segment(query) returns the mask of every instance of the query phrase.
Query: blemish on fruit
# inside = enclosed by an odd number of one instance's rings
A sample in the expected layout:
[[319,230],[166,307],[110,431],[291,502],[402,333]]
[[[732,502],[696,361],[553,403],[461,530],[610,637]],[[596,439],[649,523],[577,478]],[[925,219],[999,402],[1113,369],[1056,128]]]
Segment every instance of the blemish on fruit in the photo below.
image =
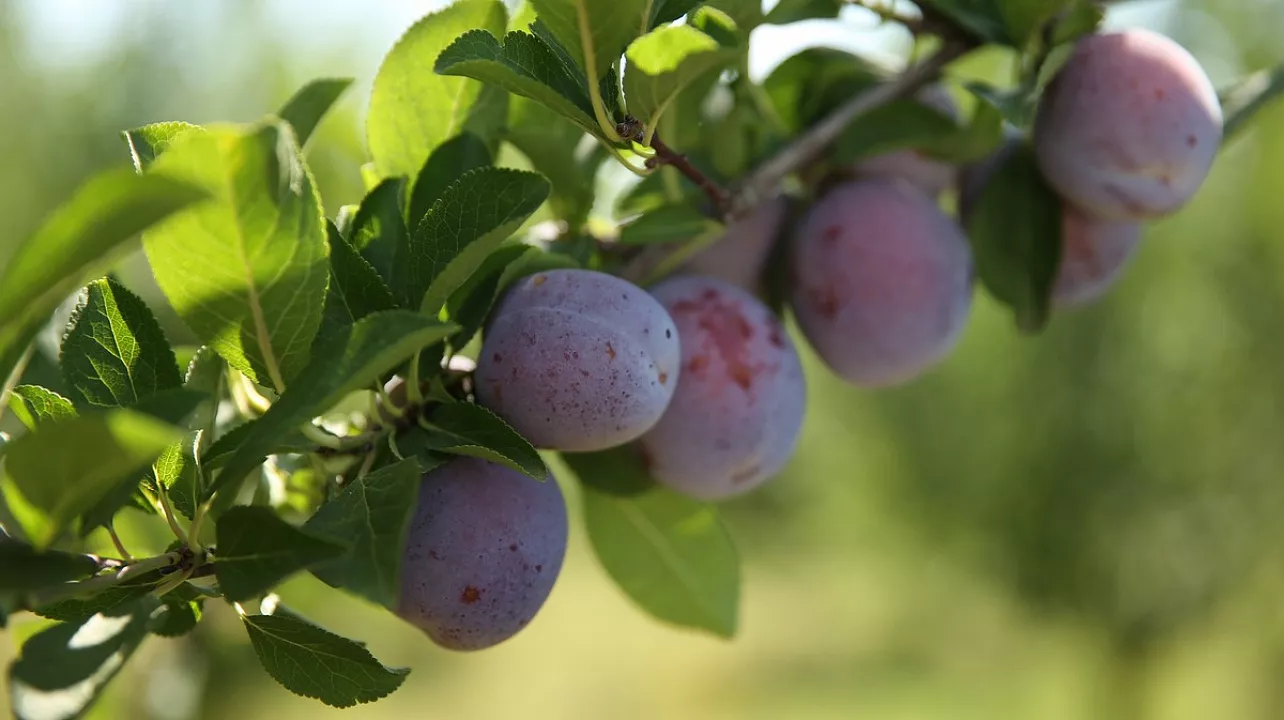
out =
[[460,597],[460,601],[464,604],[473,604],[479,601],[481,598],[483,591],[470,585],[465,587]]

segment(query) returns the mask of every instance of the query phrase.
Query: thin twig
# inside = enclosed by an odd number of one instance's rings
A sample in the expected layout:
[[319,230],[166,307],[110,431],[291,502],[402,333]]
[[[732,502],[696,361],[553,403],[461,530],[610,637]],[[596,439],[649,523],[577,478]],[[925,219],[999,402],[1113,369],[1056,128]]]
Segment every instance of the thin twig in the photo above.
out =
[[162,482],[157,482],[156,487],[162,510],[164,517],[175,536],[179,540],[186,546],[190,546],[189,536],[178,523],[172,506],[169,500],[167,490]]
[[123,559],[129,561],[133,559],[130,553],[127,551],[115,529],[112,521],[107,521],[105,527],[116,549]]
[[181,559],[178,553],[171,552],[138,561],[127,565],[115,572],[57,586],[45,593],[32,596],[25,604],[25,608],[35,608],[54,602],[96,593],[148,572],[176,565]]
[[2,388],[0,386],[0,419],[3,419],[8,406],[10,396],[14,387],[18,385],[32,356],[36,344],[32,340],[28,345],[6,378]]
[[647,138],[645,128],[642,123],[631,117],[627,117],[615,127],[618,133],[622,136],[639,143],[648,141],[655,154],[647,159],[645,165],[650,171],[665,165],[672,166],[704,192],[708,196],[720,213],[724,211],[731,196],[722,186],[690,163],[689,158],[675,151],[662,141],[657,132],[653,133]]
[[834,142],[855,119],[895,100],[912,94],[935,77],[950,62],[967,52],[971,47],[970,43],[951,41],[936,53],[922,62],[912,66],[891,81],[874,87],[853,97],[753,171],[731,199],[728,210],[727,222],[742,217],[763,199],[771,196],[785,177],[816,160],[827,147]]

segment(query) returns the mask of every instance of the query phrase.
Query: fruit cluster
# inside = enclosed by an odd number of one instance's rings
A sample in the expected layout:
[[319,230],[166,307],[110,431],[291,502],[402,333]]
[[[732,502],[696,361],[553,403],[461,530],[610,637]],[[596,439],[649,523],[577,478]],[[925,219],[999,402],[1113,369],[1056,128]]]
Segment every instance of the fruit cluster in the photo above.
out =
[[[806,391],[799,356],[781,321],[760,298],[760,277],[778,237],[788,245],[788,300],[803,336],[828,367],[853,385],[874,389],[910,381],[943,359],[955,346],[969,315],[974,286],[972,249],[961,225],[939,208],[938,195],[960,184],[960,214],[964,221],[995,168],[1024,138],[1015,138],[989,159],[959,172],[955,167],[906,149],[860,162],[848,180],[827,187],[788,231],[785,197],[772,198],[686,265],[682,272],[646,290],[610,274],[587,270],[552,270],[529,275],[510,288],[488,321],[474,376],[476,399],[541,449],[585,453],[630,444],[656,483],[699,500],[721,500],[747,492],[778,473],[793,452],[803,422]],[[1062,256],[1052,304],[1067,307],[1102,295],[1139,242],[1142,221],[1171,213],[1188,201],[1207,175],[1221,139],[1221,114],[1216,95],[1198,63],[1175,42],[1150,32],[1137,30],[1084,37],[1045,91],[1032,134],[1039,169],[1062,200]],[[426,475],[406,557],[400,613],[446,647],[472,650],[498,643],[520,630],[544,603],[562,562],[567,536],[567,514],[556,482],[533,483],[505,467],[474,459],[456,459]],[[918,95],[921,102],[950,111],[948,96],[936,87]]]

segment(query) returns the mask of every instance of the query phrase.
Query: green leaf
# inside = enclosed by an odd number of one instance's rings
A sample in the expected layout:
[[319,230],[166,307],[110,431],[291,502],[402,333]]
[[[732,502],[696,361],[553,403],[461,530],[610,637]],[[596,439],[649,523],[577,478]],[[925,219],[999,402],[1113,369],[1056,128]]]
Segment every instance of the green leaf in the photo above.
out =
[[[92,594],[74,597],[48,603],[35,608],[34,612],[43,617],[63,622],[79,623],[97,614],[114,615],[135,601],[149,594],[171,577],[157,570],[142,574]],[[165,595],[166,599],[175,598],[192,599],[186,591],[191,585],[183,585]]]
[[624,81],[624,89],[630,113],[648,127],[652,127],[659,115],[667,109],[681,90],[704,74],[719,70],[735,62],[741,51],[723,48],[712,37],[689,26],[676,25],[661,28],[640,37],[628,47]]
[[764,22],[765,18],[760,0],[712,0],[705,5],[720,11],[728,16],[742,35],[746,36],[755,28]]
[[997,5],[1001,0],[922,0],[924,5],[935,10],[970,33],[984,41],[1010,45],[1015,44],[1007,29],[1005,20]]
[[632,40],[651,28],[653,0],[531,0],[536,10],[538,18],[574,59],[590,82],[597,83],[618,60]]
[[466,132],[447,140],[435,149],[419,173],[414,184],[409,205],[408,226],[415,227],[450,184],[468,171],[492,164],[492,155],[484,142],[476,135]]
[[385,607],[395,608],[400,591],[400,575],[407,534],[418,500],[421,471],[415,459],[408,459],[381,468],[349,484],[340,495],[322,506],[303,528],[313,533],[350,544],[352,548],[343,555],[313,567],[311,573],[331,586],[347,590]]
[[496,85],[515,94],[535,100],[592,133],[600,134],[584,79],[576,76],[577,70],[564,64],[549,45],[534,35],[518,31],[507,33],[501,45],[494,35],[483,30],[474,30],[461,36],[437,58],[434,71],[444,76],[458,76],[472,78]]
[[159,324],[141,299],[110,279],[100,279],[89,284],[86,295],[73,314],[61,346],[60,366],[64,382],[79,393],[88,404],[102,406],[129,406],[162,390],[180,387],[181,379],[174,354]]
[[380,275],[386,282],[391,283],[398,254],[403,251],[408,241],[409,232],[402,213],[403,199],[406,182],[403,177],[384,179],[363,198],[352,224],[350,235],[351,243]]
[[1039,172],[1032,149],[1024,143],[1014,142],[1008,146],[997,160],[997,168],[990,173],[969,216],[967,229],[974,251],[977,275],[993,296],[1013,310],[1019,328],[1026,332],[1035,332],[1045,325],[1049,317],[1052,289],[1059,265],[1061,252],[1061,203]]
[[19,720],[62,720],[84,716],[103,689],[119,671],[146,635],[149,616],[155,606],[155,600],[138,600],[109,614],[99,614],[77,623],[62,623],[43,630],[24,643],[20,656],[9,669],[10,699],[14,716]]
[[230,365],[265,386],[280,389],[307,363],[310,343],[320,323],[327,282],[327,244],[319,196],[288,125],[278,122],[241,130],[222,128],[187,135],[157,160],[151,173],[198,183],[209,189],[217,200],[179,215],[147,233],[143,243],[156,280],[179,315],[204,343],[214,347]]
[[174,509],[189,519],[193,518],[196,510],[200,503],[201,491],[195,456],[195,444],[201,441],[199,433],[191,433],[186,439],[167,446],[152,465],[152,481],[165,489]]
[[588,534],[596,554],[612,579],[634,602],[657,619],[678,625],[705,630],[726,638],[736,634],[740,578],[738,557],[733,542],[712,505],[701,503],[657,487],[631,497],[604,491],[585,483],[583,503]]
[[1074,4],[1067,12],[1058,19],[1052,33],[1051,44],[1054,46],[1072,42],[1083,36],[1097,31],[1104,19],[1105,9],[1100,3],[1087,0],[1068,0]]
[[9,407],[23,424],[29,429],[34,429],[45,422],[70,418],[75,416],[76,412],[71,401],[46,388],[32,385],[21,385],[14,388],[9,399]]
[[512,169],[487,167],[469,172],[447,188],[412,234],[406,256],[399,257],[395,273],[394,291],[405,306],[416,307],[434,317],[446,300],[480,265],[485,258],[517,229],[543,203],[549,192],[549,183],[537,174]]
[[386,696],[401,686],[409,669],[385,667],[361,645],[291,615],[245,615],[242,619],[252,645],[265,670],[286,689],[299,695],[316,699],[330,706],[343,708],[374,701]]
[[621,226],[618,241],[621,245],[635,245],[677,243],[700,239],[710,239],[723,232],[724,228],[722,224],[702,213],[698,207],[689,203],[666,205],[643,214]]
[[[202,467],[222,467],[241,446],[257,433],[256,426],[262,418],[256,418],[235,427],[225,433],[212,443],[202,456]],[[292,428],[272,441],[265,455],[288,453],[305,453],[315,451],[317,447],[316,443],[309,440],[296,428]],[[206,489],[203,495],[207,495],[211,491]]]
[[894,101],[867,113],[850,124],[826,155],[826,160],[836,165],[844,165],[887,152],[908,148],[922,149],[953,136],[959,130],[956,121],[949,116],[914,100],[907,99]]
[[[146,493],[155,493],[154,479],[146,468],[123,475],[111,490],[80,515],[80,534],[83,538],[98,527],[108,524],[120,509],[129,505],[148,513],[155,513],[155,504]],[[133,408],[163,422],[182,427],[205,398],[200,394],[184,389],[170,389],[144,399]],[[165,454],[173,444],[160,454]]]
[[30,591],[87,577],[95,573],[98,568],[96,561],[89,556],[55,551],[42,551],[26,544],[0,537],[0,592],[11,591]]
[[1054,16],[1066,9],[1072,4],[1081,0],[996,0],[997,10],[1005,25],[1007,33],[1017,47],[1025,47],[1043,28]]
[[476,404],[460,402],[436,405],[420,419],[430,432],[429,449],[437,451],[480,458],[503,465],[543,482],[549,473],[539,454],[529,442],[492,412]]
[[656,484],[647,472],[637,447],[633,445],[626,445],[602,451],[582,453],[561,453],[561,457],[583,484],[591,486],[599,492],[626,497],[640,495],[655,488]]
[[296,428],[334,406],[350,392],[367,387],[382,375],[394,369],[418,350],[441,341],[457,329],[454,325],[441,324],[416,313],[396,310],[371,314],[346,329],[317,351],[312,361],[262,417],[253,423],[206,493],[207,497],[223,485],[242,478],[261,463],[277,442]]
[[171,121],[155,123],[122,132],[123,137],[129,148],[134,168],[141,173],[148,169],[154,160],[179,138],[189,132],[203,130],[198,126],[183,122]]
[[1000,89],[980,82],[973,82],[963,85],[966,89],[979,99],[999,111],[1003,118],[1016,127],[1029,129],[1033,121],[1038,99],[1038,95],[1022,88]]
[[295,93],[279,111],[278,116],[292,126],[300,147],[304,146],[320,121],[343,93],[353,82],[353,78],[321,78],[310,82]]
[[347,326],[374,312],[393,309],[395,305],[391,292],[378,273],[339,233],[333,223],[328,223],[331,273],[322,325],[315,342],[322,343]]
[[555,217],[565,222],[569,228],[578,228],[584,223],[594,203],[597,170],[609,154],[601,144],[587,140],[584,128],[569,121],[535,100],[515,96],[510,103],[509,119],[504,139],[526,156],[534,170],[547,178],[551,186],[549,205]]
[[201,439],[203,449],[213,441],[211,434],[216,424],[219,405],[226,390],[227,377],[224,361],[213,349],[203,345],[192,358],[187,367],[184,379],[184,387],[189,391],[201,394],[204,398],[199,407],[197,412],[190,420],[189,428],[206,430]]
[[4,472],[0,485],[10,510],[23,528],[29,540],[38,548],[46,548],[77,517],[119,486],[123,478],[140,473],[168,445],[180,436],[177,428],[135,410],[118,409],[46,423],[38,430],[12,442],[6,451]]
[[229,601],[238,602],[263,594],[289,576],[314,564],[337,557],[346,550],[345,545],[321,537],[288,524],[268,508],[260,506],[239,506],[229,509],[219,520],[217,526],[217,551],[214,567],[221,591]]
[[582,267],[572,257],[558,253],[548,252],[539,248],[520,244],[501,247],[489,256],[480,268],[452,296],[447,305],[450,319],[462,328],[452,342],[460,347],[466,345],[483,326],[497,300],[511,284],[530,274],[547,270]]
[[198,599],[192,600],[166,598],[165,602],[150,618],[148,627],[150,632],[159,636],[172,638],[185,635],[193,630],[199,622],[203,614],[203,600]]
[[199,188],[168,178],[138,175],[127,169],[116,169],[96,175],[79,188],[71,200],[54,212],[41,229],[18,248],[0,274],[0,378],[8,377],[28,345],[59,304],[90,279],[101,274],[139,232],[206,196]]
[[820,47],[807,49],[786,59],[763,81],[763,89],[771,100],[776,113],[788,130],[797,132],[811,125],[843,101],[886,78],[887,71],[860,57],[837,49]]
[[692,10],[699,4],[701,0],[653,0],[653,16],[648,30],[653,29],[661,25],[666,25],[675,21]]
[[765,17],[764,22],[768,24],[783,25],[813,19],[828,19],[837,17],[839,12],[846,3],[839,0],[781,0]]
[[433,66],[444,49],[463,33],[476,29],[498,37],[503,33],[506,23],[506,9],[498,0],[460,0],[420,20],[405,33],[385,58],[374,81],[367,122],[367,143],[378,171],[383,177],[398,176],[413,177],[423,166],[434,149],[447,139],[470,127],[469,118],[483,90],[482,84],[463,77],[448,77],[433,72]]

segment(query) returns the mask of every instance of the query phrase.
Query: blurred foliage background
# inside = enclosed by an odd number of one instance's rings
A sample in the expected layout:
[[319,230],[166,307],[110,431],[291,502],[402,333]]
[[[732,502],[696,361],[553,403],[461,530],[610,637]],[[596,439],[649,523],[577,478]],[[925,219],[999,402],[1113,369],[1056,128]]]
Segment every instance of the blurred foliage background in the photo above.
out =
[[[1284,103],[1257,116],[1252,130],[1225,149],[1202,193],[1184,212],[1153,226],[1125,278],[1103,303],[1057,317],[1041,337],[1020,337],[1006,313],[980,294],[963,346],[943,367],[908,387],[873,394],[841,386],[809,356],[810,410],[798,454],[783,476],[753,496],[725,506],[745,558],[741,635],[729,643],[660,626],[634,609],[597,566],[577,524],[565,571],[538,621],[512,641],[475,656],[445,653],[389,615],[300,576],[281,592],[287,602],[339,633],[367,641],[384,663],[414,668],[405,686],[386,700],[344,712],[350,718],[887,718],[891,719],[1284,718],[1284,308]],[[118,130],[157,120],[248,121],[279,106],[297,86],[317,75],[352,75],[359,81],[313,141],[310,157],[329,211],[360,197],[361,115],[378,60],[405,27],[435,6],[432,1],[248,0],[190,3],[155,0],[0,0],[0,264],[91,171],[128,162]],[[232,612],[210,605],[210,621],[184,640],[150,639],[93,715],[99,718],[312,718],[340,713],[283,691],[262,672]],[[1284,3],[1277,0],[1136,1],[1111,13],[1111,26],[1147,25],[1177,38],[1203,62],[1218,85],[1283,60]],[[837,22],[764,29],[754,65],[762,71],[802,44],[833,43],[896,55],[910,46],[897,28],[873,29],[872,15],[850,7]],[[119,273],[159,311],[174,343],[190,342],[135,257]],[[122,531],[140,550],[163,548],[166,530],[136,514]],[[957,68],[959,76],[1008,77],[1004,54],[989,51]],[[0,645],[5,664],[36,622],[19,617]],[[38,352],[25,381],[59,386],[50,358]]]

